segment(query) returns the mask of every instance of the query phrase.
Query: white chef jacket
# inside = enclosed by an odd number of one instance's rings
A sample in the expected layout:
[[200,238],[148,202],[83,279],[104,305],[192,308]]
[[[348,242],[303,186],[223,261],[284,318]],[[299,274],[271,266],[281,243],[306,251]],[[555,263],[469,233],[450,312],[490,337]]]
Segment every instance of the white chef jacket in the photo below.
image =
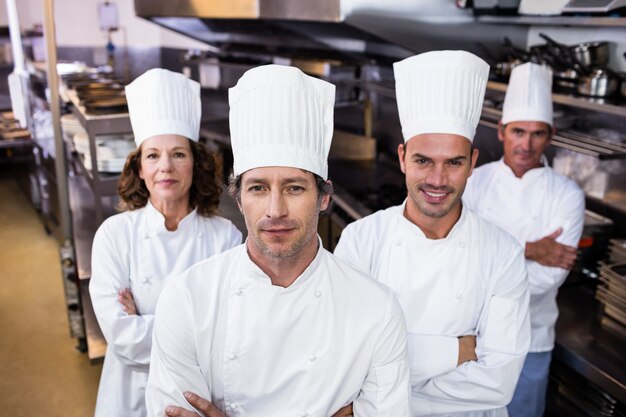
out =
[[[99,387],[95,415],[97,417],[142,417],[146,415],[145,401],[144,397],[150,359],[154,313],[158,297],[170,274],[182,271],[195,263],[239,244],[242,235],[231,222],[218,216],[206,217],[198,215],[195,209],[181,220],[176,231],[166,230],[164,216],[148,202],[147,207],[114,215],[103,222],[94,238],[92,250],[92,275],[89,288],[94,311],[103,334],[108,344]],[[130,288],[140,315],[127,315],[118,300],[118,290]]]
[[406,328],[400,307],[390,290],[344,263],[322,248],[306,270],[287,288],[272,285],[269,277],[250,259],[245,244],[196,265],[173,279],[164,290],[157,306],[151,366],[146,395],[149,417],[162,416],[165,407],[171,404],[192,409],[181,394],[185,391],[192,391],[211,401],[229,416],[278,417],[327,417],[353,401],[355,417],[390,416],[395,417],[409,416],[410,398],[406,346]]
[[[407,324],[409,363],[411,375],[413,416],[429,416],[443,413],[467,416],[506,416],[506,406],[512,397],[529,345],[528,286],[522,248],[508,234],[464,208],[459,219],[445,239],[427,239],[422,230],[403,216],[406,200],[403,204],[380,211],[349,225],[344,229],[335,254],[392,288],[402,306]],[[458,365],[458,336],[477,335],[476,353],[478,360]]]
[[[526,242],[538,240],[554,232],[559,227],[563,227],[563,233],[555,240],[566,245],[577,247],[583,230],[585,204],[583,191],[570,179],[557,173],[547,165],[547,160],[543,158],[544,167],[529,170],[522,178],[517,178],[511,169],[502,159],[482,166],[475,169],[467,184],[463,200],[470,209],[509,232],[524,247]],[[552,350],[554,346],[554,326],[558,316],[556,298],[559,286],[563,283],[569,271],[561,268],[543,266],[536,261],[526,260],[530,293],[531,345],[530,352],[543,352]]]

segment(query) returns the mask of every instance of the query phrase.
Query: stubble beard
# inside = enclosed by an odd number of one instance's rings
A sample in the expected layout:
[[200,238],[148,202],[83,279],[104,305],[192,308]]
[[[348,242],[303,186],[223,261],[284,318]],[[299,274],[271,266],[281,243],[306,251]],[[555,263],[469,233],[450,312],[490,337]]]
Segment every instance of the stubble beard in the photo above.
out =
[[251,235],[255,245],[261,252],[266,257],[277,260],[282,259],[282,260],[294,257],[298,255],[316,233],[317,228],[316,227],[317,223],[316,220],[319,216],[319,208],[312,215],[309,223],[310,227],[303,233],[291,244],[285,248],[274,249],[272,246],[261,239],[261,227],[256,227],[256,232]]

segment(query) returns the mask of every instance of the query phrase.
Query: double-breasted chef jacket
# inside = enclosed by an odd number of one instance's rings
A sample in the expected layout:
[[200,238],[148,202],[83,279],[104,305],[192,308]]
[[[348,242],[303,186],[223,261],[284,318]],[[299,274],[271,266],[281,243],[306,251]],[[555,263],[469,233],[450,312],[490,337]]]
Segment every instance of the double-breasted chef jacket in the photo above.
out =
[[[507,416],[505,405],[510,401],[529,346],[530,330],[528,315],[528,286],[522,247],[509,235],[463,207],[459,220],[444,239],[427,239],[422,230],[404,216],[405,203],[380,211],[346,226],[334,253],[393,289],[403,309],[407,325],[410,374],[412,389],[412,416],[429,416],[438,414],[472,416]],[[476,353],[478,360],[458,365],[458,336],[477,335]]]
[[[502,159],[487,164],[475,169],[468,182],[463,198],[464,204],[482,217],[494,223],[514,236],[523,247],[528,242],[538,240],[552,233],[562,226],[563,232],[556,240],[562,244],[577,247],[583,229],[585,204],[583,191],[570,179],[557,173],[547,165],[547,160],[543,157],[544,166],[530,170],[518,179],[508,165]],[[558,315],[556,299],[558,289],[570,271],[561,268],[544,266],[533,260],[526,260],[529,281],[530,299],[531,339],[530,352],[544,352],[553,350],[555,337],[554,328]]]
[[[89,288],[94,311],[107,343],[107,348],[99,387],[95,417],[142,417],[146,416],[145,397],[145,386],[147,381],[152,343],[152,333],[156,303],[164,285],[172,274],[183,271],[195,263],[235,246],[241,243],[241,233],[229,220],[216,216],[208,218],[201,216],[194,210],[181,220],[176,231],[168,231],[165,227],[165,218],[148,202],[147,207],[114,215],[103,222],[94,238],[92,252],[92,275]],[[123,311],[117,293],[125,287],[131,290],[139,315],[129,315]]]
[[183,396],[183,391],[192,391],[211,401],[229,416],[280,417],[306,416],[327,417],[353,401],[355,417],[383,416],[396,417],[408,416],[410,407],[409,376],[406,355],[406,328],[401,309],[392,292],[371,278],[349,266],[321,247],[321,241],[316,257],[290,287],[273,286],[269,277],[250,259],[245,244],[196,265],[173,279],[164,290],[157,306],[150,374],[146,395],[149,417],[162,416],[164,408],[171,404],[190,408]]

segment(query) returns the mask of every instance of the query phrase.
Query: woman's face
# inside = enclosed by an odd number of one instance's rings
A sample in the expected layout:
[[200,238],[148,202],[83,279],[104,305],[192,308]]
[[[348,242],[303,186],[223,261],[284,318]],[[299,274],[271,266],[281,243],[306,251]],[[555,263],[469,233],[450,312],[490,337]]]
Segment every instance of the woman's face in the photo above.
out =
[[192,183],[194,162],[189,140],[183,136],[172,134],[164,134],[151,137],[141,144],[141,156],[139,174],[144,181],[149,192],[151,202],[155,205],[163,203],[171,204],[180,202],[188,205],[189,197],[189,191]]

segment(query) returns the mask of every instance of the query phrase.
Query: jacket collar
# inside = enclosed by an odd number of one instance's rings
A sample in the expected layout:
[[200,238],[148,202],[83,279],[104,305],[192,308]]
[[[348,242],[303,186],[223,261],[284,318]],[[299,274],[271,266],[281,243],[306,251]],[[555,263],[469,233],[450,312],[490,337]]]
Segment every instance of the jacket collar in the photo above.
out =
[[497,162],[498,168],[503,174],[506,179],[513,181],[520,181],[524,183],[530,183],[535,181],[541,177],[546,173],[549,168],[549,164],[547,159],[545,155],[542,155],[541,158],[542,167],[534,168],[525,173],[521,178],[517,178],[514,173],[512,169],[505,163],[503,157]]
[[443,242],[451,240],[462,233],[463,225],[465,223],[467,215],[467,209],[463,203],[462,206],[461,215],[446,237],[441,239],[431,239],[427,238],[422,229],[404,216],[404,214],[408,198],[399,206],[396,206],[399,219],[399,230],[409,234],[431,242]]
[[[145,221],[145,230],[151,235],[170,232],[165,228],[165,218],[162,213],[157,210],[151,203],[149,199],[145,208],[146,212]],[[177,231],[189,229],[194,224],[197,216],[197,211],[195,208],[181,220],[178,225]]]
[[[276,291],[292,291],[304,285],[308,282],[313,280],[311,278],[318,272],[321,267],[325,254],[327,253],[323,247],[321,239],[318,234],[317,238],[318,242],[318,247],[316,255],[312,261],[302,273],[289,287],[285,288],[276,286]],[[271,286],[271,279],[266,273],[262,271],[260,267],[252,261],[247,250],[247,238],[244,247],[245,276],[241,277],[244,281],[251,281],[264,284]]]

